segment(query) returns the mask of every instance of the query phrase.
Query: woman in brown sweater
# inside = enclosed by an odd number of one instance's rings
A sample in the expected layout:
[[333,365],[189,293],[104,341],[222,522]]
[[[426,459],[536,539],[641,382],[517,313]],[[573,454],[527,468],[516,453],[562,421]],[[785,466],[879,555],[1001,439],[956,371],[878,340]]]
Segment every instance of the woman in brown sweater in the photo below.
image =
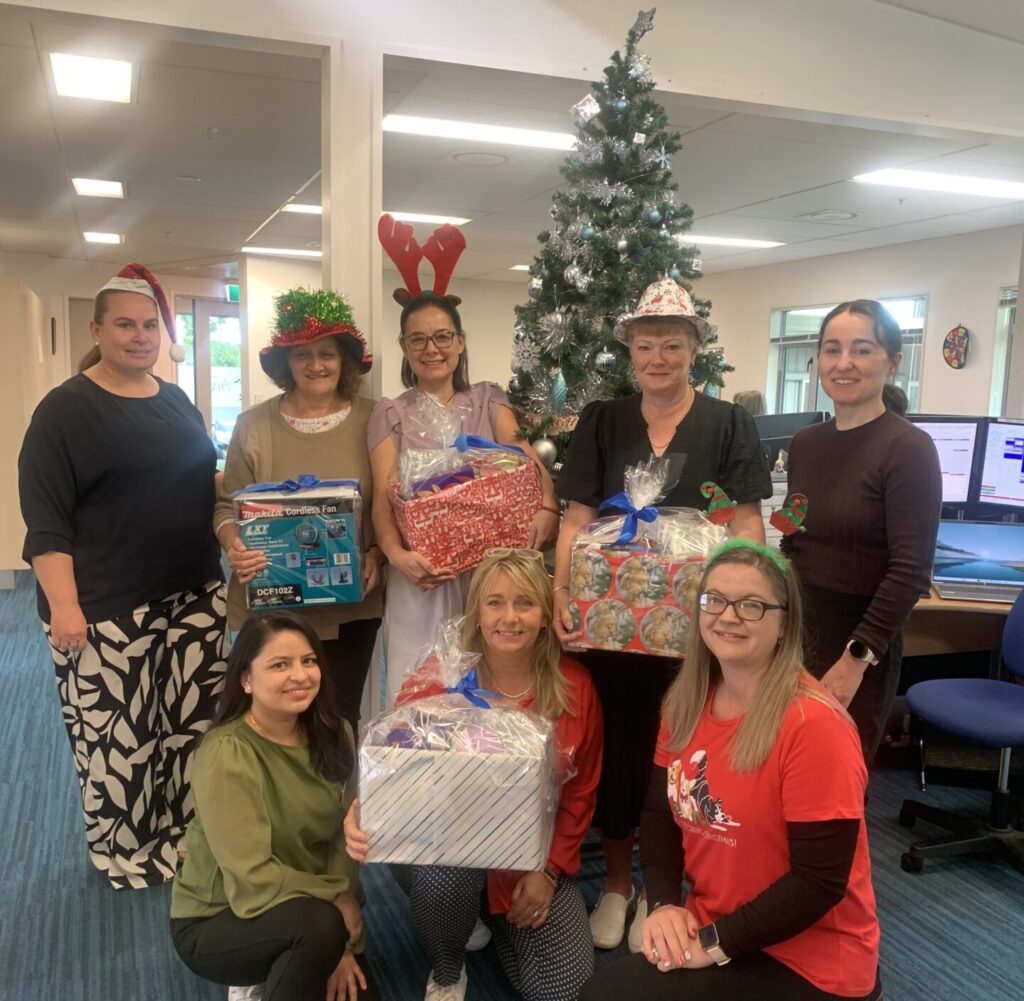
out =
[[903,418],[885,409],[882,389],[902,361],[900,327],[884,306],[870,299],[841,303],[824,318],[819,335],[818,365],[821,384],[834,403],[835,420],[802,429],[793,439],[789,460],[789,490],[808,497],[806,531],[788,537],[783,543],[804,585],[808,669],[847,707],[858,728],[866,761],[869,766],[877,751],[899,682],[903,625],[920,596],[928,591],[941,505],[942,482],[937,454],[930,438]]
[[284,392],[244,412],[238,419],[230,442],[214,517],[214,527],[232,572],[228,594],[228,624],[238,630],[249,615],[243,587],[267,562],[262,552],[245,548],[235,521],[231,494],[259,482],[279,482],[308,473],[320,479],[355,479],[361,484],[362,504],[364,599],[358,603],[304,608],[301,613],[323,642],[328,664],[340,691],[341,711],[356,732],[362,693],[383,609],[380,570],[383,560],[374,538],[371,513],[373,486],[365,435],[374,403],[358,395],[361,376],[370,370],[372,359],[342,296],[330,291],[294,289],[276,298],[277,325],[270,344],[259,353],[262,369]]

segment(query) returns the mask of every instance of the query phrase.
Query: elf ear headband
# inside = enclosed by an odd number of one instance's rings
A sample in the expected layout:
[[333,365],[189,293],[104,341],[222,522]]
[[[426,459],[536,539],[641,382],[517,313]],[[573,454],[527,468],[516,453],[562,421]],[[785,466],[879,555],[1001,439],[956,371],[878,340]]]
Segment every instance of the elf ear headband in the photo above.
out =
[[384,213],[378,223],[378,238],[386,253],[398,269],[406,287],[394,290],[393,297],[403,307],[422,292],[418,274],[419,262],[425,257],[433,266],[435,273],[433,294],[444,299],[455,308],[461,303],[461,297],[445,294],[457,262],[466,247],[465,237],[460,230],[448,223],[437,228],[421,249],[413,235],[412,225],[396,221],[390,214]]

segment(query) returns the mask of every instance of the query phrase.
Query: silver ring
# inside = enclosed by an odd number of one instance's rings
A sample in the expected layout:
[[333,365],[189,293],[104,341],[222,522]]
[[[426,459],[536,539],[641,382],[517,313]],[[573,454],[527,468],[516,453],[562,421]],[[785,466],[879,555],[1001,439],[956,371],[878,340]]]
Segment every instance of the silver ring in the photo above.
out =
[[658,951],[656,947],[652,946],[651,953],[653,959],[656,963],[660,962],[660,957]]
[[533,917],[535,918],[541,915],[541,911],[542,910],[538,909],[533,912]]

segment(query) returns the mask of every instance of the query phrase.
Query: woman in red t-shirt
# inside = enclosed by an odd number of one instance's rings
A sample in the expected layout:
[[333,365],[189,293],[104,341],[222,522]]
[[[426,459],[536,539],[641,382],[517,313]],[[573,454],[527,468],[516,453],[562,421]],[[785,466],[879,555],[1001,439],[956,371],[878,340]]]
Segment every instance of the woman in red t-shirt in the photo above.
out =
[[[490,926],[500,962],[524,1001],[575,1001],[595,966],[586,905],[574,877],[580,867],[580,847],[593,815],[602,756],[603,728],[601,708],[587,670],[564,656],[551,627],[553,601],[551,584],[540,551],[497,548],[489,552],[474,573],[467,596],[461,642],[465,649],[482,654],[477,669],[479,686],[553,721],[559,758],[575,772],[562,786],[551,849],[545,866],[537,872],[515,872],[435,866],[392,866],[392,870],[409,893],[414,926],[432,967],[426,990],[426,1001],[463,1001],[467,984],[465,965],[466,945],[479,914],[481,893],[486,886]],[[352,858],[362,860],[368,848],[366,834],[358,828],[358,801],[345,821],[347,849]],[[445,692],[441,685],[412,675],[397,696],[397,704]]]
[[[801,603],[796,574],[780,554],[743,538],[723,544],[710,558],[699,591],[699,630],[692,631],[687,662],[666,694],[652,780],[641,823],[641,854],[651,910],[643,928],[643,952],[605,966],[584,988],[581,1001],[608,1001],[636,994],[650,1001],[715,1001],[755,997],[760,1001],[824,1001],[838,998],[871,1001],[882,997],[877,965],[879,936],[863,813],[867,775],[856,730],[848,716],[803,668]],[[683,876],[692,888],[683,906],[679,906]]]

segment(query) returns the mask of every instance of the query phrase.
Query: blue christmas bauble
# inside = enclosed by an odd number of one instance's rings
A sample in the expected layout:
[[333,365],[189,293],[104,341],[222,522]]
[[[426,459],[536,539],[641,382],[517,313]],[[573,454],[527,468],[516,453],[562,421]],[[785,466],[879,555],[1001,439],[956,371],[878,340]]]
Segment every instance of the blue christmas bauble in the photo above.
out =
[[680,270],[677,266],[673,266],[669,271],[668,274],[671,279],[677,282],[681,281],[682,275]]
[[658,208],[652,208],[647,212],[646,217],[647,221],[652,225],[658,225],[662,220],[662,214]]
[[568,390],[567,383],[561,370],[557,370],[553,377],[551,385],[551,401],[554,412],[559,413],[563,411],[567,402]]
[[615,111],[620,114],[626,111],[629,106],[629,101],[624,96],[620,96],[613,101],[612,106]]
[[581,227],[580,236],[583,241],[588,242],[594,238],[596,234],[595,228],[589,224],[585,224]]

